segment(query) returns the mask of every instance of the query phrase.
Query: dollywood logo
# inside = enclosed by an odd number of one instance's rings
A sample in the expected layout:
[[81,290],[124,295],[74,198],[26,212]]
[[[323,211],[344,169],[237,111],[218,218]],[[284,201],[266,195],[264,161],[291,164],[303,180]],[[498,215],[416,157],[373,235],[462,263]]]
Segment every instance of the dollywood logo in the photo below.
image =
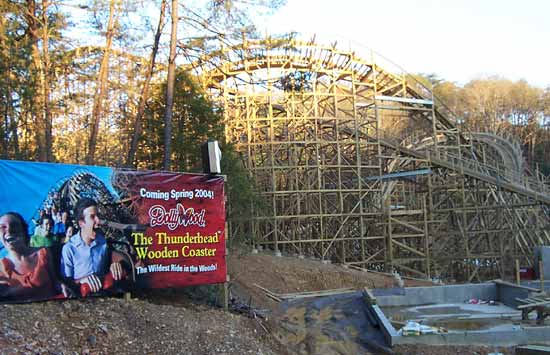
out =
[[195,212],[194,208],[191,207],[186,209],[184,206],[178,203],[176,207],[167,211],[162,205],[155,205],[149,208],[150,226],[152,227],[166,225],[171,231],[175,230],[178,226],[182,226],[186,227],[194,225],[201,227],[206,227],[205,214],[205,210],[203,209],[199,212]]

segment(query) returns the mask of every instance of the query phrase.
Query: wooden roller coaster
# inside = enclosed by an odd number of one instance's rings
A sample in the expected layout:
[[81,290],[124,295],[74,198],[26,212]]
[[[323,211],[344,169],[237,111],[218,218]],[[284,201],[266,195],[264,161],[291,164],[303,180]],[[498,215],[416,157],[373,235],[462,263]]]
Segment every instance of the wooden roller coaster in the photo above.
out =
[[550,202],[550,193],[544,178],[527,170],[518,146],[509,140],[490,133],[471,133],[461,129],[459,119],[425,87],[412,77],[372,54],[369,60],[359,58],[352,52],[305,41],[266,38],[262,40],[246,40],[234,47],[223,47],[214,55],[195,63],[205,86],[224,112],[227,141],[233,143],[241,154],[266,204],[255,210],[255,217],[246,221],[230,221],[230,234],[252,235],[256,245],[282,252],[309,256],[376,270],[394,270],[413,276],[471,281],[511,275],[515,259],[526,265],[530,263],[534,246],[550,244],[548,206]]

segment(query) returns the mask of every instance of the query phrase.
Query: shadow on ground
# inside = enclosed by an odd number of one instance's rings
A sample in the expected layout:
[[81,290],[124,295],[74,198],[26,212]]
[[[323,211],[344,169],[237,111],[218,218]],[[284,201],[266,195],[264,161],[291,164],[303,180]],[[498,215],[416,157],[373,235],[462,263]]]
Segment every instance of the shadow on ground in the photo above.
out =
[[370,323],[366,313],[367,309],[360,292],[314,298],[310,298],[283,302],[274,314],[274,320],[277,325],[275,335],[281,342],[298,354],[322,354],[326,355],[337,354],[391,354],[392,350],[387,347],[381,331]]

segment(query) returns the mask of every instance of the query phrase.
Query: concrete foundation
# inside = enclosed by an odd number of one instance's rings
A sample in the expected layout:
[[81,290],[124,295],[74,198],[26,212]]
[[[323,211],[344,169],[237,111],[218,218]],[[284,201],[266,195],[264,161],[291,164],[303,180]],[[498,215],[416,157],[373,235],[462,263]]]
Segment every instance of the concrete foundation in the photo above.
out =
[[539,262],[542,262],[542,267],[543,275],[547,280],[550,276],[550,246],[537,246],[534,251],[535,266],[536,274],[537,278],[540,278]]
[[[521,312],[516,309],[518,302],[515,298],[525,298],[536,289],[502,282],[492,283],[442,286],[432,287],[412,287],[393,291],[372,289],[378,304],[369,306],[378,322],[386,340],[390,345],[405,344],[454,345],[483,345],[512,346],[526,344],[550,344],[550,326],[537,326],[531,321],[521,321]],[[446,332],[412,336],[403,336],[388,319],[393,315],[393,322],[402,322],[413,319],[434,327],[440,324],[447,325]],[[467,300],[484,300],[476,304],[468,304]],[[411,318],[395,320],[396,314]]]

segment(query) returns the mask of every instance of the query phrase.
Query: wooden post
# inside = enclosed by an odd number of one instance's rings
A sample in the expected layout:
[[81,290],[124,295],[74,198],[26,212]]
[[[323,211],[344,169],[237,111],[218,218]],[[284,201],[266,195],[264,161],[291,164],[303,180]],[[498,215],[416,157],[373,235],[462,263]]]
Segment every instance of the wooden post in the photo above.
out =
[[227,274],[226,281],[223,285],[223,301],[224,311],[228,312],[229,310],[229,291],[228,284],[229,286],[230,276],[228,275]]
[[124,295],[124,300],[127,302],[131,300],[131,293],[129,292],[125,292]]
[[[226,282],[223,283],[222,292],[223,296],[223,307],[226,312],[229,310],[229,284],[230,278],[229,274],[226,274]],[[228,237],[227,231],[228,229],[228,224],[226,221],[225,226],[225,251],[226,255],[225,256],[225,261],[227,265],[227,256],[229,255],[229,251],[227,247]],[[225,198],[227,204],[227,195]],[[224,180],[226,180],[226,178],[224,175]]]
[[540,284],[540,288],[541,292],[544,292],[544,279],[543,262],[541,261],[539,261],[539,268]]
[[517,285],[520,285],[520,271],[519,260],[517,259],[515,260],[516,272],[516,281]]

